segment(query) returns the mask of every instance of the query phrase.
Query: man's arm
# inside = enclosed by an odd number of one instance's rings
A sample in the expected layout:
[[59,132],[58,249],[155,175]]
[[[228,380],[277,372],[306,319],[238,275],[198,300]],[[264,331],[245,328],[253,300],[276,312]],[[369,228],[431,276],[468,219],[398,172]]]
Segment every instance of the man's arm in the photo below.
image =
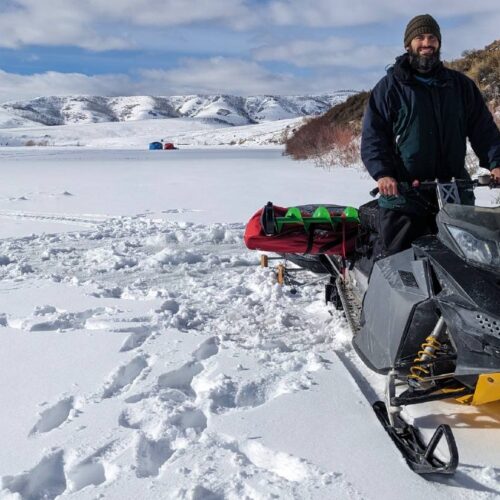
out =
[[394,141],[387,94],[387,76],[376,85],[371,94],[369,99],[363,120],[361,143],[361,156],[364,164],[370,174],[377,182],[379,189],[381,195],[397,195],[397,184],[395,178],[396,173],[394,163]]

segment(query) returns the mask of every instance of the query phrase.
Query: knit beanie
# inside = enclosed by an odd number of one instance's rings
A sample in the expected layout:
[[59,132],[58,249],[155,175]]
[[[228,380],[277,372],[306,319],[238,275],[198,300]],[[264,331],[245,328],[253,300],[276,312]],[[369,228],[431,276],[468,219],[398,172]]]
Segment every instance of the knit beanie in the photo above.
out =
[[404,36],[404,47],[408,47],[415,36],[429,33],[435,35],[438,39],[441,46],[441,34],[439,25],[436,21],[432,16],[428,14],[419,15],[410,20],[406,28]]

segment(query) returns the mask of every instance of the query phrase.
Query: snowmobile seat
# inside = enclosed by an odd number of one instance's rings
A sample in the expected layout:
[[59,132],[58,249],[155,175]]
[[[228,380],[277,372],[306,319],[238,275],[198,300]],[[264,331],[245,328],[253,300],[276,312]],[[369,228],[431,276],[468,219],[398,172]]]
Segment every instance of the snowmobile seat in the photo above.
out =
[[378,200],[373,200],[359,207],[358,211],[360,223],[358,229],[358,234],[356,240],[356,254],[355,263],[356,268],[366,276],[369,276],[374,262],[377,244],[380,247],[379,239]]
[[362,228],[375,233],[379,233],[378,214],[378,200],[373,200],[359,207],[358,212],[359,215],[360,225]]

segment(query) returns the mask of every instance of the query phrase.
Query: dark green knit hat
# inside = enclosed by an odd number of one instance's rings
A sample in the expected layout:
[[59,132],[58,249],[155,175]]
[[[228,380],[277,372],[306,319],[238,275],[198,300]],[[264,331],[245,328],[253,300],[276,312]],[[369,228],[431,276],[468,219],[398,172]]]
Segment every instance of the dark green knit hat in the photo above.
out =
[[408,47],[413,39],[417,36],[428,33],[435,35],[438,39],[441,46],[441,35],[440,28],[436,20],[432,16],[428,14],[423,15],[419,15],[410,20],[406,28],[404,36],[404,47]]

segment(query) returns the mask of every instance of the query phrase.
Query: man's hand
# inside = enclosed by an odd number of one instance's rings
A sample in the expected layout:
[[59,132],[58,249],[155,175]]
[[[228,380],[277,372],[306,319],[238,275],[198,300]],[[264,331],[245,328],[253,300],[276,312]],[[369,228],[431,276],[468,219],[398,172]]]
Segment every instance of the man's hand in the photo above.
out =
[[492,169],[490,173],[491,175],[491,180],[497,183],[499,183],[500,181],[500,167],[498,167],[493,169]]
[[[394,178],[390,177],[382,177],[378,179],[377,183],[379,190],[380,195],[387,196],[393,196],[391,195],[398,196],[397,182]],[[494,170],[500,170],[500,168]],[[493,170],[492,173],[493,175]]]

